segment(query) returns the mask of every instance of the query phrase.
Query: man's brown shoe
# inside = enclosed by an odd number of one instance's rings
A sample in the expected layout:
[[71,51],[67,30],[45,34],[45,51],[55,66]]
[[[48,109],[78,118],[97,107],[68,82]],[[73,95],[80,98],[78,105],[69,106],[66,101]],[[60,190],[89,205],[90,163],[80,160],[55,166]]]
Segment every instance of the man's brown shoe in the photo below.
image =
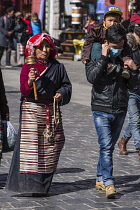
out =
[[106,186],[106,197],[109,198],[115,198],[115,197],[117,193],[114,185],[110,185]]
[[123,155],[128,155],[127,149],[126,148],[127,140],[123,138],[120,138],[122,139],[118,142],[118,146],[120,150],[120,154]]
[[104,190],[105,192],[106,189],[104,184],[103,181],[96,181],[96,186],[94,187],[98,190]]

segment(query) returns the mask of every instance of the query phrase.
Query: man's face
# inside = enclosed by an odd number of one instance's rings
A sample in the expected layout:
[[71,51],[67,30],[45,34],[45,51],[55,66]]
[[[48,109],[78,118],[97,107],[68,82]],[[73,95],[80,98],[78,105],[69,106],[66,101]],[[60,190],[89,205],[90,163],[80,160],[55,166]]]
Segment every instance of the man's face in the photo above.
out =
[[13,9],[12,11],[8,13],[8,17],[13,17],[15,13]]
[[122,40],[118,43],[114,44],[115,43],[111,43],[109,42],[108,44],[110,49],[111,48],[118,49],[122,49],[124,45],[124,40]]
[[116,25],[120,23],[120,16],[118,15],[113,15],[115,16],[109,15],[111,16],[107,16],[104,20],[103,22],[106,28],[108,28],[113,25]]

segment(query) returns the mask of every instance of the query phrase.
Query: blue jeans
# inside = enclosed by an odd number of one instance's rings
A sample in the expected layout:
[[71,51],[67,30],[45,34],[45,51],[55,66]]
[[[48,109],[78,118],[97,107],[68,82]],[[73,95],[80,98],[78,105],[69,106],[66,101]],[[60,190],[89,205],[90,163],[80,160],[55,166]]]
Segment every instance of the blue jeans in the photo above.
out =
[[105,185],[106,186],[114,184],[113,171],[113,155],[114,147],[119,137],[123,124],[125,119],[126,113],[116,114],[111,114],[103,112],[99,112],[95,111],[94,113],[93,111],[93,118],[96,130],[98,137],[98,142],[100,146],[99,161],[98,160],[97,171],[97,175],[96,180],[99,181],[103,181]]
[[140,96],[134,95],[130,95],[129,98],[128,108],[129,120],[127,125],[123,133],[123,138],[127,140],[129,140],[131,137],[132,136],[134,140],[134,144],[136,148],[140,148]]

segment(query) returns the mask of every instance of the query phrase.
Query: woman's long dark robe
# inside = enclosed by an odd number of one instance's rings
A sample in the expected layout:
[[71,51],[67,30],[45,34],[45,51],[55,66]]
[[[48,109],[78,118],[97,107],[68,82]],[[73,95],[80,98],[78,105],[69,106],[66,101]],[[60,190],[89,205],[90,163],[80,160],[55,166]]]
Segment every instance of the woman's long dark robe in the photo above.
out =
[[[37,102],[31,99],[34,99],[33,90],[31,90],[30,95],[26,96],[26,101],[24,96],[24,99],[21,104],[20,121],[18,140],[16,143],[13,156],[9,174],[6,186],[6,189],[16,192],[29,193],[47,193],[49,190],[52,180],[55,169],[55,166],[54,169],[49,173],[50,172],[40,173],[30,173],[32,172],[26,173],[21,173],[20,170],[20,148],[21,132],[23,108],[23,104],[25,104],[29,102],[37,104],[40,106],[40,101]],[[62,100],[61,105],[63,105],[69,103],[71,96],[71,84],[68,77],[64,66],[57,61],[55,60],[51,60],[48,67],[43,73],[36,81],[38,97],[41,102],[45,100],[52,101],[54,96],[57,92],[61,93],[62,97]],[[21,70],[21,75],[25,73],[24,69],[25,70],[27,70],[27,74],[29,72],[30,68],[31,67],[26,64],[24,64],[22,72]],[[35,67],[36,68],[41,68],[42,63],[37,63]],[[62,128],[61,114],[60,117],[60,127]],[[59,151],[59,156],[61,151],[62,148]],[[22,93],[24,92],[22,89]]]

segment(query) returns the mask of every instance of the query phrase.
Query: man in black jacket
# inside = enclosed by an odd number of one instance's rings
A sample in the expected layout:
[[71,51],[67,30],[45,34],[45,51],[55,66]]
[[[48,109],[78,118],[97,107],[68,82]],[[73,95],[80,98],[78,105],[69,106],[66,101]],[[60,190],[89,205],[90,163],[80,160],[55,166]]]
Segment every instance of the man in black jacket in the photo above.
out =
[[[112,156],[115,144],[118,138],[122,128],[126,114],[127,110],[128,100],[128,88],[132,88],[135,84],[136,79],[138,74],[138,70],[135,64],[132,59],[128,59],[123,62],[121,58],[121,54],[124,44],[124,40],[126,39],[125,30],[121,25],[115,25],[108,28],[106,32],[106,43],[102,47],[102,55],[100,59],[96,62],[93,60],[86,64],[86,72],[87,80],[93,85],[92,90],[92,96],[91,107],[92,109],[94,122],[98,137],[98,142],[100,146],[99,162],[98,163],[97,168],[96,189],[101,189],[106,191],[107,198],[114,198],[116,194],[116,190],[114,184],[113,169],[113,165]],[[125,67],[131,71],[131,76],[128,80],[122,77],[122,72]],[[111,73],[107,75],[107,68],[110,63],[114,64],[116,69]]]
[[1,66],[1,61],[3,54],[5,48],[6,50],[6,67],[12,67],[11,64],[10,60],[11,56],[11,52],[13,45],[13,38],[15,23],[14,14],[15,12],[13,7],[11,7],[7,9],[6,13],[7,14],[1,17],[0,18],[0,64]]

